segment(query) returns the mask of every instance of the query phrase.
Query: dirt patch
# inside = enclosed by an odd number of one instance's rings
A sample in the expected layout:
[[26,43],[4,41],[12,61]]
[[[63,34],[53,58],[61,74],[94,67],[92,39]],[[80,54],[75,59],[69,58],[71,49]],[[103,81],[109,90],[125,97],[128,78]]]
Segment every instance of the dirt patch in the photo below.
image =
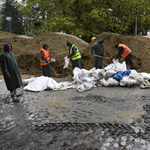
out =
[[[4,41],[8,41],[12,44],[13,48],[13,53],[15,54],[19,67],[21,75],[22,74],[28,74],[37,76],[41,76],[42,74],[41,68],[40,66],[39,51],[45,41],[49,44],[49,49],[51,58],[55,58],[56,62],[55,63],[51,63],[52,72],[52,76],[55,77],[66,77],[71,75],[72,73],[72,66],[70,62],[69,67],[70,68],[63,69],[64,63],[64,57],[68,55],[69,51],[68,46],[67,48],[66,44],[68,40],[75,44],[78,48],[82,56],[83,61],[84,65],[84,68],[88,70],[92,68],[93,68],[93,63],[92,61],[93,59],[90,53],[90,49],[93,44],[102,38],[104,38],[106,42],[104,46],[105,46],[105,48],[106,56],[110,58],[110,60],[104,59],[103,63],[103,67],[105,67],[111,63],[112,63],[112,59],[117,55],[118,51],[118,50],[114,48],[114,44],[117,43],[122,43],[126,45],[132,50],[133,56],[133,60],[135,67],[135,69],[139,72],[145,72],[150,73],[149,63],[150,53],[150,45],[149,38],[147,38],[140,36],[133,37],[131,36],[125,36],[118,34],[111,33],[105,32],[101,33],[97,38],[97,39],[90,43],[88,43],[77,37],[76,36],[60,33],[54,32],[56,33],[45,33],[33,38],[27,37],[29,36],[17,35],[5,32],[0,32],[0,43],[3,43]],[[0,54],[2,51],[2,44],[0,47]],[[123,62],[123,59],[121,59],[120,62]],[[130,66],[126,66],[129,68],[130,70]]]

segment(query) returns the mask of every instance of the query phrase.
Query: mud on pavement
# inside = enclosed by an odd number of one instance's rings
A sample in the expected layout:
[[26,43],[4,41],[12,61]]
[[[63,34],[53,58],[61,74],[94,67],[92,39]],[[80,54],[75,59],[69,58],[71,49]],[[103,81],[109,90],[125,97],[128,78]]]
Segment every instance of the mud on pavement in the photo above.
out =
[[[97,87],[82,93],[77,92],[76,89],[70,89],[62,91],[57,91],[47,90],[40,92],[34,92],[24,91],[18,88],[17,92],[20,96],[20,103],[13,103],[9,93],[6,88],[3,80],[0,80],[0,149],[3,150],[72,150],[137,150],[146,150],[150,149],[150,104],[149,89],[141,89],[138,87]],[[58,82],[66,81],[67,79],[54,78]]]

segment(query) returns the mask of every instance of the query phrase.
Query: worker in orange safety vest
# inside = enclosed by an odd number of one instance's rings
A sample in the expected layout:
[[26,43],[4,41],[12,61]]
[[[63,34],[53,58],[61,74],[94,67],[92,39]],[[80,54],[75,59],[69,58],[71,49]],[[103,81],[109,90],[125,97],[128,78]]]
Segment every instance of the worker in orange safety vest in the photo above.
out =
[[117,55],[115,59],[120,59],[122,56],[125,60],[127,66],[128,62],[130,63],[131,69],[134,69],[134,67],[132,59],[132,53],[130,49],[125,45],[123,44],[119,44],[117,43],[113,46],[119,50]]
[[50,64],[51,62],[49,54],[49,51],[47,50],[49,46],[47,43],[44,43],[43,46],[43,48],[41,48],[40,52],[39,52],[41,64],[43,73],[44,76],[51,77],[51,68]]

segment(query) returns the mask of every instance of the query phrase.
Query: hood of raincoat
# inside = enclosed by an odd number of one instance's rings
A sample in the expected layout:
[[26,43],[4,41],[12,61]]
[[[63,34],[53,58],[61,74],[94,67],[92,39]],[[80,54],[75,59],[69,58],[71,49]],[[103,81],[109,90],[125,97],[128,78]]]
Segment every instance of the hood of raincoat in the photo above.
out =
[[11,45],[11,49],[12,51],[12,47],[11,43],[10,43],[6,41],[3,43],[3,50],[5,51],[9,51],[7,49],[7,45],[10,44]]
[[101,44],[105,43],[105,40],[104,39],[100,39],[99,42]]
[[67,46],[71,47],[73,43],[69,41],[67,41]]

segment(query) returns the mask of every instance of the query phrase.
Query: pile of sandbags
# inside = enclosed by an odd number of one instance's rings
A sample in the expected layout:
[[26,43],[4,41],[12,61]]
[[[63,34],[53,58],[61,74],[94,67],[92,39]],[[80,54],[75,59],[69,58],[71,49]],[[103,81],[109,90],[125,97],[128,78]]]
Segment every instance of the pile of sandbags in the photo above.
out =
[[[100,86],[127,86],[138,85],[142,88],[150,87],[149,78],[150,80],[150,74],[146,73],[139,73],[138,74],[136,70],[128,70],[127,71],[125,62],[121,63],[120,64],[118,60],[113,60],[113,63],[107,66],[103,69],[97,69],[93,68],[90,70],[75,68],[74,67],[73,74],[73,81],[71,82],[68,81],[64,82],[57,83],[54,79],[47,77],[42,76],[40,77],[27,79],[23,80],[23,83],[27,85],[24,88],[24,90],[35,91],[41,91],[46,89],[57,90],[64,90],[70,88],[76,88],[78,92],[81,92],[92,89],[93,87]],[[67,67],[68,63],[67,65],[64,67]]]

